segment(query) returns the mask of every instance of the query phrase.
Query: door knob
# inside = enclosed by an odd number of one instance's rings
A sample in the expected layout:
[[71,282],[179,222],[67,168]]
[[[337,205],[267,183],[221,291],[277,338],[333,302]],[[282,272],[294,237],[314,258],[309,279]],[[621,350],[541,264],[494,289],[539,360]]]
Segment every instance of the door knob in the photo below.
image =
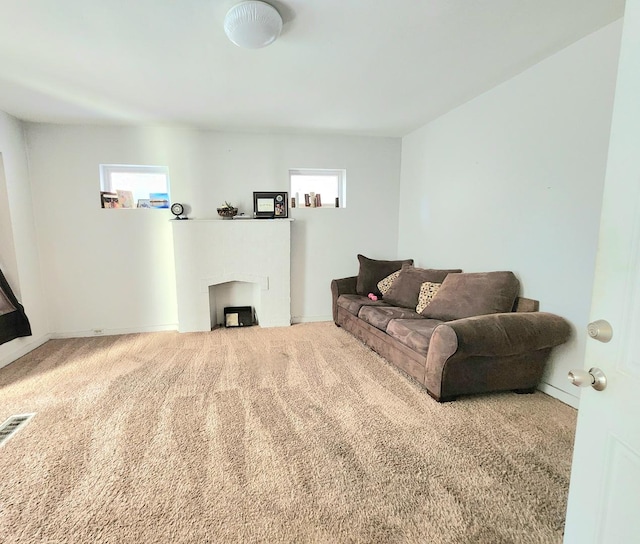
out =
[[576,369],[569,371],[568,376],[569,381],[574,385],[578,387],[585,387],[592,386],[596,391],[601,391],[605,389],[607,384],[607,380],[605,375],[601,369],[593,367],[588,372],[581,369]]
[[589,324],[587,328],[588,333],[591,338],[598,340],[605,343],[611,341],[613,334],[613,330],[611,324],[604,320],[598,320]]

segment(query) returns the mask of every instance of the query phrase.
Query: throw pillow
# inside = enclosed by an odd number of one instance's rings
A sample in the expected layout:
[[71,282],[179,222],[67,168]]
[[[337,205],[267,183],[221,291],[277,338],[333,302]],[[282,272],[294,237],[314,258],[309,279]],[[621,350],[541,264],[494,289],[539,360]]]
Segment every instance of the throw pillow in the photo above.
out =
[[391,286],[400,273],[400,269],[399,271],[394,272],[380,281],[377,285],[378,289],[382,293],[383,297],[388,291]]
[[399,275],[383,298],[386,302],[396,306],[411,308],[416,308],[418,301],[418,297],[422,283],[427,282],[433,282],[440,283],[451,273],[460,273],[461,269],[443,270],[416,268],[411,265],[403,265]]
[[421,286],[420,291],[418,297],[418,302],[416,308],[416,313],[420,313],[424,310],[434,297],[442,284],[434,282],[424,282]]
[[519,292],[519,281],[512,272],[504,271],[496,272],[450,274],[443,282],[436,295],[429,304],[421,313],[425,317],[447,321],[468,317],[496,313],[511,312],[516,298]]
[[356,283],[356,293],[363,296],[367,296],[370,292],[378,296],[383,296],[378,288],[377,283],[392,273],[401,269],[404,264],[413,264],[413,259],[393,261],[370,259],[358,253],[357,257],[360,265]]

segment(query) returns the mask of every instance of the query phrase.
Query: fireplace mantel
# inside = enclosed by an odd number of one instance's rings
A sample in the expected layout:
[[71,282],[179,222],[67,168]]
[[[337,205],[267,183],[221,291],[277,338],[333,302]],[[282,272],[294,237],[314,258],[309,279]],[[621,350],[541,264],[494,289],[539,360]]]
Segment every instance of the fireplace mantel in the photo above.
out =
[[207,331],[212,330],[209,303],[209,287],[233,281],[247,282],[257,284],[260,290],[260,305],[259,324],[264,327],[289,326],[291,322],[290,301],[290,239],[291,219],[252,219],[232,220],[213,219],[209,220],[172,220],[178,308],[179,332]]

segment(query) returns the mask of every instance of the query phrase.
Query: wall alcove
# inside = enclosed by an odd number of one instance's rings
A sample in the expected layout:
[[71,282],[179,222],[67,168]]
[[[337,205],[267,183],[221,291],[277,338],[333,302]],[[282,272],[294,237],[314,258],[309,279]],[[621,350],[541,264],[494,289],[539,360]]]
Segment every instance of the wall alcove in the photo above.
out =
[[209,302],[211,325],[211,329],[224,325],[224,307],[251,306],[254,314],[255,324],[260,324],[261,312],[261,291],[260,284],[255,282],[239,281],[236,280],[209,286]]

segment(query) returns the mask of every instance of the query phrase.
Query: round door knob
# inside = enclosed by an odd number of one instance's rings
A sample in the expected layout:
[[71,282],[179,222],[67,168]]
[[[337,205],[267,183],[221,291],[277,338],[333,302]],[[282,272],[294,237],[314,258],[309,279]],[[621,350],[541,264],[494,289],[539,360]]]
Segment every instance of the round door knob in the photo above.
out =
[[613,330],[611,324],[605,320],[598,320],[588,324],[587,331],[590,337],[605,343],[611,341],[613,334]]
[[587,371],[580,369],[574,369],[568,372],[568,380],[574,385],[578,387],[585,387],[592,386],[596,391],[601,391],[605,389],[607,384],[607,380],[605,375],[602,370],[594,367]]

